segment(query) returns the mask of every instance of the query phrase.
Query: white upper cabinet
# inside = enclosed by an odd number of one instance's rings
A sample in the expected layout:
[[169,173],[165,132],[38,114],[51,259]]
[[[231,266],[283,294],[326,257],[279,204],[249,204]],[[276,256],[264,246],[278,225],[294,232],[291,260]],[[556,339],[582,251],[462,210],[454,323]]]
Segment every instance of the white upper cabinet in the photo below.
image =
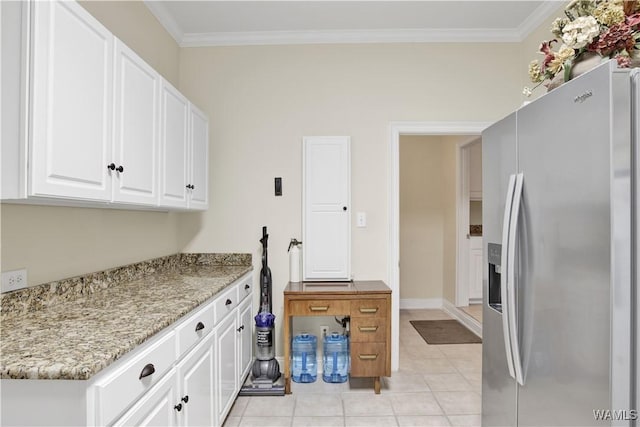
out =
[[303,240],[305,247],[303,254],[303,280],[351,280],[350,253],[351,249],[350,174],[350,137],[305,137],[303,143]]
[[183,95],[167,82],[163,80],[161,92],[161,174],[160,206],[186,208],[188,202],[187,197],[188,173],[188,122],[189,102]]
[[113,201],[149,204],[155,205],[158,201],[157,180],[158,149],[159,143],[160,76],[136,54],[120,41],[116,39],[115,48],[115,93],[113,153],[109,173],[115,178],[113,192]]
[[190,162],[191,170],[189,184],[189,209],[207,210],[208,206],[208,169],[209,143],[208,120],[204,114],[192,104],[190,104]]
[[208,206],[208,119],[204,114],[186,99],[183,95],[167,82],[163,80],[161,92],[161,110],[160,163],[161,175],[160,206],[197,210],[206,210]]
[[2,175],[1,200],[19,203],[70,205],[75,206],[128,208],[191,209],[204,210],[208,208],[208,119],[140,57],[120,41],[78,3],[73,1],[33,1],[29,2],[0,2],[2,22],[0,28],[2,36],[2,154],[0,158]]
[[30,195],[109,201],[111,197],[111,180],[107,167],[111,160],[112,115],[113,99],[113,46],[114,36],[78,4],[71,2],[33,2],[34,11],[32,50],[31,132]]

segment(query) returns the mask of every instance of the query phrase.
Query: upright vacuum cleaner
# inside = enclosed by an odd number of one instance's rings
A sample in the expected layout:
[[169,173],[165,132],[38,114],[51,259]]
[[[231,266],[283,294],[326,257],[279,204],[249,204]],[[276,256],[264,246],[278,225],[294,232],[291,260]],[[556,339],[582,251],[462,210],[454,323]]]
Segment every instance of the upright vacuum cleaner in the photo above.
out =
[[250,375],[239,394],[245,396],[262,395],[284,396],[284,380],[281,375],[279,364],[275,357],[275,336],[274,332],[275,316],[272,312],[272,278],[270,268],[268,267],[267,250],[268,235],[266,225],[262,230],[263,235],[260,241],[263,247],[262,260],[262,266],[260,274],[260,305],[258,313],[255,317],[256,327],[256,355]]

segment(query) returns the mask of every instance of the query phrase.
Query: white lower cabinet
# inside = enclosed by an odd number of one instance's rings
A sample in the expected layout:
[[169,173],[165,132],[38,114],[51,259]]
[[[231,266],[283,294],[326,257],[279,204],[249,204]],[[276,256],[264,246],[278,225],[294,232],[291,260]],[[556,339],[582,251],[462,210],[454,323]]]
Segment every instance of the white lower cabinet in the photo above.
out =
[[237,326],[237,319],[235,314],[227,317],[217,329],[216,338],[216,367],[217,379],[216,386],[218,398],[217,403],[217,423],[222,424],[232,405],[239,390],[237,346],[238,335]]
[[174,369],[159,382],[142,398],[128,411],[119,419],[113,424],[116,426],[177,426],[177,415],[175,407],[177,398],[175,385],[176,381],[176,374]]
[[[31,426],[63,425],[68,426],[96,425],[149,426],[221,426],[232,406],[252,362],[252,299],[249,291],[252,287],[252,273],[248,273],[222,292],[120,359],[89,380],[32,380],[4,379],[0,381],[2,391],[0,425]],[[61,411],[59,408],[74,407],[75,411]]]
[[215,334],[211,334],[205,341],[201,343],[177,365],[179,395],[174,408],[178,412],[179,424],[183,426],[210,426],[215,425],[214,384],[215,380],[214,369],[214,340]]

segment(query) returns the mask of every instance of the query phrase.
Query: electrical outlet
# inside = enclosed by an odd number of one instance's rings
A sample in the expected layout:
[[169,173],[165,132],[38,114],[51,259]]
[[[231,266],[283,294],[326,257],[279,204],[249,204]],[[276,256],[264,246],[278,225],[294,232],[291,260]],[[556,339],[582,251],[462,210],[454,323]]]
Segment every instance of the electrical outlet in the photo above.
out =
[[320,338],[324,338],[328,333],[328,326],[320,326]]
[[4,272],[1,273],[0,284],[1,292],[7,292],[16,290],[27,287],[27,269],[20,269],[16,270]]

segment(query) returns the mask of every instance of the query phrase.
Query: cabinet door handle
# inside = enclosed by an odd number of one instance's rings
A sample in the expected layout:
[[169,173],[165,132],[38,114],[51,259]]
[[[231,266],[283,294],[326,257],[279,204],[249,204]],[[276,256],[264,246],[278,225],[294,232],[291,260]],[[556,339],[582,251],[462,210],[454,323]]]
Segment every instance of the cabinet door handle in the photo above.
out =
[[358,356],[360,360],[376,360],[378,356],[378,354],[359,354]]
[[343,211],[347,211],[347,207],[345,206],[343,206]]
[[155,372],[155,368],[153,364],[149,363],[143,369],[140,374],[139,379],[141,379],[150,375],[154,373]]
[[181,398],[181,401],[185,403],[188,403],[189,399],[189,397],[190,396],[186,395],[185,396]]
[[227,299],[225,303],[226,306],[233,304],[232,303],[231,299]]
[[378,328],[378,326],[359,326],[358,328],[360,332],[376,332]]
[[360,313],[377,313],[378,309],[378,307],[371,308],[361,307],[359,309]]
[[183,406],[181,403],[178,403],[178,404],[174,406],[174,409],[178,411],[179,413],[182,410]]
[[309,310],[312,311],[328,311],[329,307],[330,306],[309,306]]
[[107,169],[113,170],[112,171],[116,169],[116,165],[113,163],[111,163],[107,165]]
[[202,322],[198,322],[195,328],[195,330],[196,332],[201,330],[205,328],[204,324]]
[[237,327],[237,332],[241,332],[244,328],[244,325],[241,325],[238,329]]
[[245,284],[244,288],[245,290],[249,290],[250,289],[250,285],[249,284]]
[[124,170],[123,166],[121,165],[117,167],[116,170],[117,172],[122,173]]

